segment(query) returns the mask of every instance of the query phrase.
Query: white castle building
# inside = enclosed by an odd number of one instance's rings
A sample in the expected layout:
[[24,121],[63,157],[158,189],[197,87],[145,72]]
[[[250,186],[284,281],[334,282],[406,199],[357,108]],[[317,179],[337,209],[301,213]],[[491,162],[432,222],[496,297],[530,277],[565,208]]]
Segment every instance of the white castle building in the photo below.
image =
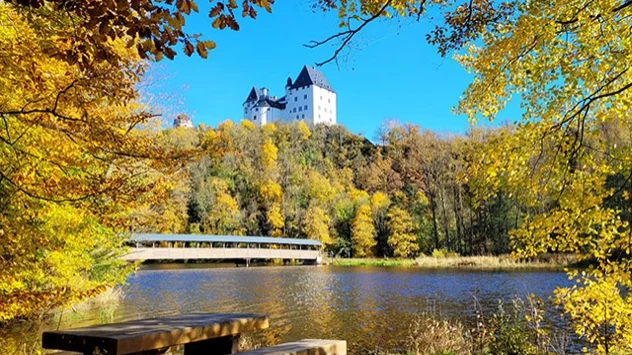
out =
[[302,120],[309,125],[323,124],[332,125],[337,123],[336,102],[336,93],[329,84],[322,72],[312,67],[304,66],[295,81],[288,77],[285,89],[285,97],[271,96],[267,88],[258,89],[253,87],[243,105],[244,117],[259,126],[279,121],[288,122]]
[[189,128],[193,128],[193,124],[192,121],[187,115],[181,114],[176,117],[173,122],[173,127],[176,128],[182,127]]

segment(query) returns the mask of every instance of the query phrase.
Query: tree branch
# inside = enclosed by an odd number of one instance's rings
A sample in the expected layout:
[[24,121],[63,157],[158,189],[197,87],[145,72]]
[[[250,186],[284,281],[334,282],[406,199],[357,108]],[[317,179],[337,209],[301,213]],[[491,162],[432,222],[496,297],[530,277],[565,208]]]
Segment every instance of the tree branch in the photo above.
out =
[[360,25],[353,29],[349,27],[349,29],[333,35],[321,41],[312,40],[308,44],[304,44],[305,47],[310,48],[315,48],[328,43],[337,38],[342,38],[342,42],[331,57],[324,61],[315,64],[317,66],[321,66],[330,62],[336,61],[341,51],[346,47],[356,34],[360,32],[366,25],[379,18],[392,2],[394,0],[388,0],[376,13],[367,19],[363,19]]

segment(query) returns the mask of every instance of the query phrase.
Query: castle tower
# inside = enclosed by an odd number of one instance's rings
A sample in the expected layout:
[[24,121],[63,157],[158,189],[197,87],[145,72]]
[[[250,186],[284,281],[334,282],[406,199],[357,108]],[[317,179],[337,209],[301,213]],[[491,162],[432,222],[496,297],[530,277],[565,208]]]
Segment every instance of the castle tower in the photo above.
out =
[[331,125],[336,124],[337,120],[336,99],[336,94],[326,79],[323,73],[312,67],[304,66],[299,74],[287,91],[286,97],[287,103],[286,109],[288,120],[292,121],[303,120],[310,125],[320,124],[321,123]]

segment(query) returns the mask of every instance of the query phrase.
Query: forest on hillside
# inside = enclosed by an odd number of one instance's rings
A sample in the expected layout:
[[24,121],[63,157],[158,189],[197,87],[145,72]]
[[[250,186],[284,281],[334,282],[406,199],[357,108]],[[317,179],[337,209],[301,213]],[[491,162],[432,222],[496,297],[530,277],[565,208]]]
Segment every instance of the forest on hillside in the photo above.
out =
[[[197,129],[179,128],[163,132],[177,149],[195,151],[195,158],[174,177],[162,203],[145,206],[134,214],[135,232],[228,234],[318,239],[333,255],[360,257],[413,257],[436,250],[464,255],[503,254],[520,247],[517,240],[510,238],[511,231],[519,228],[525,216],[544,212],[555,207],[555,201],[542,201],[536,206],[523,205],[512,193],[505,191],[491,166],[503,164],[504,147],[515,138],[515,126],[508,124],[494,129],[472,128],[464,135],[441,135],[413,125],[391,121],[383,123],[374,142],[348,131],[342,125],[330,126],[320,125],[310,128],[302,122],[290,124],[269,124],[259,128],[247,121],[236,123],[225,121],[215,128],[201,126]],[[629,215],[624,196],[628,188],[624,176],[613,175],[608,182],[617,191],[607,207],[619,208],[626,219]],[[599,139],[624,144],[618,125],[603,123]]]
[[442,136],[414,125],[385,122],[374,142],[349,132],[342,125],[309,127],[303,123],[285,124],[269,124],[259,129],[247,121],[236,123],[227,121],[214,128],[202,126],[195,130],[184,128],[169,129],[165,134],[181,149],[197,149],[198,157],[188,164],[177,177],[171,177],[172,188],[161,203],[148,205],[134,214],[136,232],[228,234],[318,239],[335,255],[359,257],[381,256],[408,257],[431,253],[436,249],[467,255],[507,253],[511,251],[509,232],[520,224],[520,205],[501,191],[482,201],[476,200],[470,174],[477,162],[474,155],[483,144],[502,131],[511,131],[511,126],[493,130],[473,129],[464,135]]

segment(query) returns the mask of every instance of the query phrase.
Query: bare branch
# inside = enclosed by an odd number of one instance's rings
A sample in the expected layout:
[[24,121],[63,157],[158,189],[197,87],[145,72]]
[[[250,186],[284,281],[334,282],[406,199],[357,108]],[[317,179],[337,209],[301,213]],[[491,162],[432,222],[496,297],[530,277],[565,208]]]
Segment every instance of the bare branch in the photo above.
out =
[[598,94],[604,89],[624,75],[629,69],[628,67],[610,79],[600,87],[593,92],[593,93],[579,101],[569,110],[558,124],[554,125],[551,129],[556,129],[573,120],[583,112],[590,107],[592,103],[603,98],[611,96],[615,96],[626,90],[632,86],[632,81],[619,89],[609,93]]
[[316,48],[332,41],[332,40],[340,38],[342,42],[331,57],[324,61],[315,64],[318,67],[333,61],[337,61],[337,59],[342,50],[346,47],[356,34],[360,32],[365,26],[379,18],[390,5],[393,0],[389,0],[373,15],[366,19],[362,19],[360,25],[355,28],[351,28],[350,25],[348,30],[340,32],[331,36],[324,40],[320,41],[311,41],[303,46],[310,48]]

